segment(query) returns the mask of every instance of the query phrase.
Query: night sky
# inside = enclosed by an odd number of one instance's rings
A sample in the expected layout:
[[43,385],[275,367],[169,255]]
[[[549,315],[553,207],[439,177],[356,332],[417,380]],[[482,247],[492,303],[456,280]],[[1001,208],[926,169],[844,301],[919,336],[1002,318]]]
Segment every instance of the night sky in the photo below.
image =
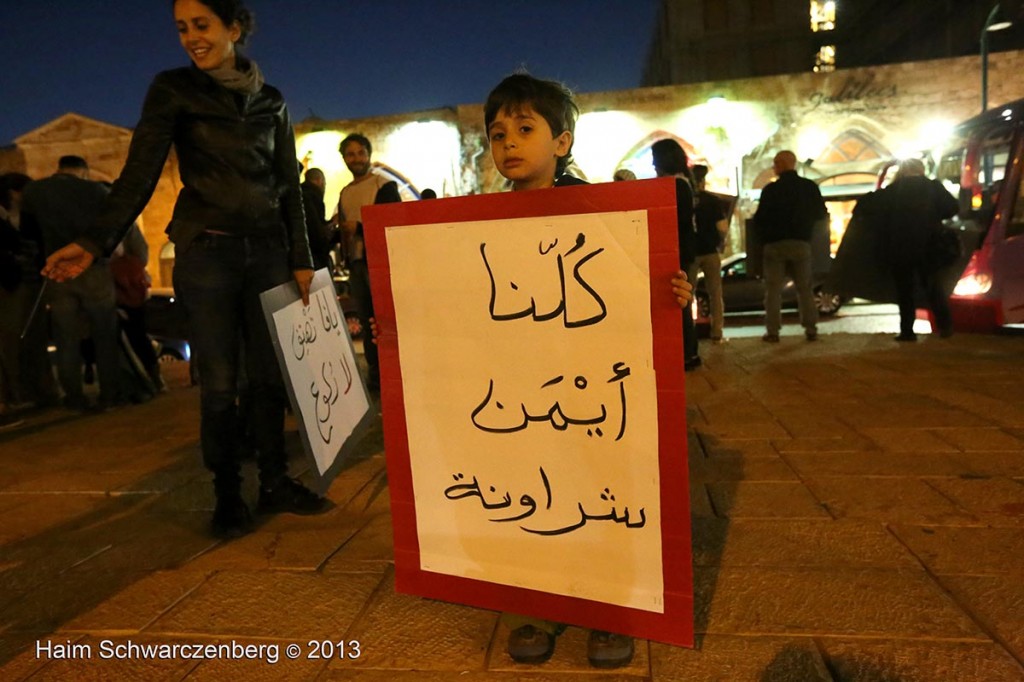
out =
[[[257,31],[251,38],[246,52],[258,62],[268,82],[283,90],[295,122],[314,115],[326,119],[360,118],[480,102],[504,75],[522,67],[539,76],[561,80],[579,93],[639,87],[660,0],[424,0],[248,0],[257,20]],[[0,0],[0,145],[10,144],[13,139],[69,111],[130,128],[136,123],[147,86],[157,72],[189,63],[178,41],[169,0]]]

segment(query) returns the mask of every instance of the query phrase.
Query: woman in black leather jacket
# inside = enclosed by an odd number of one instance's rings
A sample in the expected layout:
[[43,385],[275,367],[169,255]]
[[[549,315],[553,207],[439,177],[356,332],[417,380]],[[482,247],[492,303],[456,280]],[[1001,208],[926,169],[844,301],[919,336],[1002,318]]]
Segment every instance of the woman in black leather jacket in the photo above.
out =
[[171,0],[180,40],[193,64],[158,74],[150,86],[122,173],[114,185],[96,223],[84,237],[52,254],[43,273],[59,281],[79,275],[97,256],[110,254],[151,197],[173,143],[183,184],[167,231],[176,251],[174,278],[176,292],[188,313],[194,358],[198,363],[201,388],[201,440],[204,462],[213,473],[216,504],[211,527],[216,536],[236,537],[250,530],[253,520],[240,492],[241,479],[236,444],[236,404],[241,340],[250,390],[250,425],[259,454],[260,488],[257,510],[263,512],[317,513],[325,508],[325,500],[287,476],[283,437],[285,392],[258,294],[293,279],[306,304],[313,273],[303,213],[293,130],[280,91],[264,83],[257,65],[238,51],[253,27],[252,16],[239,0]]

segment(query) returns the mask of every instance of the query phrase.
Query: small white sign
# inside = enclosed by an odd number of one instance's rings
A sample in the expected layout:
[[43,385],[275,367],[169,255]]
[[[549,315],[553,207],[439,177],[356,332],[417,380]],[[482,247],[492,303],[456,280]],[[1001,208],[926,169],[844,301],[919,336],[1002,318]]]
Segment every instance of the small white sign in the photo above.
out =
[[328,271],[324,269],[315,273],[308,306],[303,305],[294,283],[287,283],[263,293],[261,298],[293,409],[302,427],[301,431],[307,452],[314,461],[320,489],[326,489],[341,463],[343,447],[354,444],[353,435],[364,426],[371,416],[369,399],[359,371],[345,316],[340,306]]

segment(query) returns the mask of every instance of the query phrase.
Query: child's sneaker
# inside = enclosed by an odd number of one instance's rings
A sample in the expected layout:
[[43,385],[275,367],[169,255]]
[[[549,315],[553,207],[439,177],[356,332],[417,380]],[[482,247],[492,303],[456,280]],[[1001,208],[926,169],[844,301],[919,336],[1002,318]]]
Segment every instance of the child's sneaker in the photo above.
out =
[[550,634],[531,625],[525,625],[511,631],[508,640],[507,649],[510,656],[516,663],[542,663],[546,661],[552,656],[555,646],[555,637]]
[[592,630],[589,635],[587,647],[588,660],[591,666],[598,668],[616,668],[624,666],[630,663],[634,654],[634,642],[632,637],[596,630]]

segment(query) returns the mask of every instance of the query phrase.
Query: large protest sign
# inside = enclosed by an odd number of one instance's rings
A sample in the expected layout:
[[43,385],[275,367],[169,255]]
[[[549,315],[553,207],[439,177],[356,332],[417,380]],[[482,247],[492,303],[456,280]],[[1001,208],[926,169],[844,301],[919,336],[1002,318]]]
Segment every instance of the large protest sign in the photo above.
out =
[[374,416],[357,364],[345,317],[339,305],[330,273],[325,269],[316,272],[311,287],[309,306],[303,305],[295,285],[289,282],[261,294],[261,300],[292,407],[298,421],[305,450],[312,460],[317,490],[324,493]]
[[394,526],[397,587],[401,591],[681,644],[692,645],[692,582],[680,316],[668,282],[679,268],[674,185],[671,179],[366,207],[364,221],[379,330],[386,451]]

